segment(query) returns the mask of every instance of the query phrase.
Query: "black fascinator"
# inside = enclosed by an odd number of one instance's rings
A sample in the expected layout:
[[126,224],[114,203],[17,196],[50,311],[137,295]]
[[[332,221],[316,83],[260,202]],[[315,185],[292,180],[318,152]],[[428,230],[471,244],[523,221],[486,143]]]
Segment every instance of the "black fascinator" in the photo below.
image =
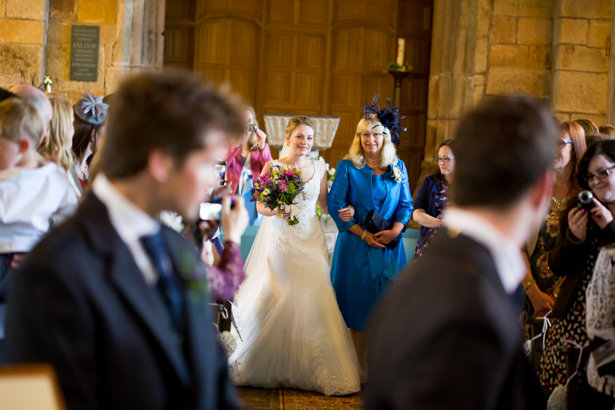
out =
[[387,100],[388,108],[381,109],[378,104],[379,100],[378,95],[377,91],[371,104],[366,104],[363,113],[365,114],[364,118],[369,120],[371,114],[376,114],[381,124],[391,132],[391,141],[397,145],[400,143],[399,132],[406,131],[399,121],[400,119],[398,109],[392,106],[393,105]]

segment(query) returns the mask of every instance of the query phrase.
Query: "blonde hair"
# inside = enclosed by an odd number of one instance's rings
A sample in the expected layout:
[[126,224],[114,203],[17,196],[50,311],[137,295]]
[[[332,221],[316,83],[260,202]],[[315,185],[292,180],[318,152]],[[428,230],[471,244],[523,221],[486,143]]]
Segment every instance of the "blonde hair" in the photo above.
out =
[[74,156],[72,152],[70,139],[73,137],[70,134],[70,129],[73,123],[73,112],[71,103],[57,94],[52,93],[48,95],[52,108],[52,118],[49,125],[48,135],[41,143],[38,148],[38,153],[46,159],[52,157],[57,159],[62,167],[67,171],[73,166],[74,160]]
[[302,125],[306,125],[314,129],[314,126],[311,120],[306,116],[295,116],[290,119],[287,125],[285,135],[285,139],[290,137],[295,129],[299,126]]
[[9,98],[0,103],[0,137],[16,143],[25,138],[29,140],[34,151],[43,133],[43,123],[36,109],[30,103],[23,99],[19,98]]
[[380,159],[379,168],[385,168],[398,161],[395,147],[391,140],[391,132],[381,124],[376,114],[371,114],[369,120],[364,118],[359,121],[354,139],[348,153],[344,158],[352,161],[353,165],[357,168],[363,168],[366,164],[364,151],[361,142],[361,136],[367,131],[379,133],[383,134],[383,145],[380,151]]

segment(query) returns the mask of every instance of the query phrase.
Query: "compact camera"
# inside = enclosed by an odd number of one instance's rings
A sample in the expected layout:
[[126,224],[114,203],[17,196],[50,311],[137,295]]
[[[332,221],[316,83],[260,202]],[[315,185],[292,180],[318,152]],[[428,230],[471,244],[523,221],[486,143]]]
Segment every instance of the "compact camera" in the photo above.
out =
[[593,201],[593,196],[592,192],[587,190],[582,190],[584,191],[579,192],[577,205],[578,209],[582,209],[586,211],[586,212],[590,212],[594,207],[595,205]]
[[250,124],[249,127],[249,131],[252,132],[256,132],[258,128],[256,124]]

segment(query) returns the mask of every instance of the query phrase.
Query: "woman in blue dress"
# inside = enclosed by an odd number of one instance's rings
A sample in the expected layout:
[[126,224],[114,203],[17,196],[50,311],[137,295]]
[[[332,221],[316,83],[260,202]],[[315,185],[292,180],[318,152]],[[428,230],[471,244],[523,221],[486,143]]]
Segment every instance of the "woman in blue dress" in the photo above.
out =
[[[346,324],[350,329],[352,338],[362,370],[362,382],[367,380],[367,335],[365,330],[366,322],[374,306],[398,272],[406,266],[406,259],[402,241],[393,251],[385,246],[405,229],[413,209],[405,164],[397,156],[394,144],[399,142],[398,131],[403,129],[398,121],[397,110],[392,108],[380,110],[376,104],[378,98],[363,112],[367,115],[359,121],[356,134],[346,159],[339,162],[334,182],[328,198],[329,211],[337,225],[339,232],[333,255],[331,276],[338,303]],[[368,232],[364,227],[366,216],[373,209],[389,222],[392,228],[375,234]],[[342,221],[337,212],[351,205],[355,208],[354,218],[348,222]]]

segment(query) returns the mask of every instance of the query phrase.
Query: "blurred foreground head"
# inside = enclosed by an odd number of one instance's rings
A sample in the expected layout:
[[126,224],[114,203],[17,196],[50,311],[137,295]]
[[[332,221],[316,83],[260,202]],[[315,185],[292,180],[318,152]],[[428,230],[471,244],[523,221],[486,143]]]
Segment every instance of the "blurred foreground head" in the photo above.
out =
[[216,144],[214,137],[221,136],[226,141],[241,138],[246,127],[243,110],[236,97],[205,84],[187,72],[170,73],[145,73],[130,78],[124,82],[115,96],[109,113],[105,146],[101,153],[100,171],[112,180],[133,176],[146,168],[150,153],[155,150],[163,150],[175,159],[177,167],[181,165],[191,152]]
[[548,105],[545,101],[523,97],[508,97],[486,98],[479,106],[467,114],[462,120],[457,131],[456,162],[456,171],[452,193],[452,199],[455,205],[463,207],[477,207],[504,210],[514,207],[535,184],[539,182],[552,167],[556,152],[559,133],[559,126],[550,114]]

